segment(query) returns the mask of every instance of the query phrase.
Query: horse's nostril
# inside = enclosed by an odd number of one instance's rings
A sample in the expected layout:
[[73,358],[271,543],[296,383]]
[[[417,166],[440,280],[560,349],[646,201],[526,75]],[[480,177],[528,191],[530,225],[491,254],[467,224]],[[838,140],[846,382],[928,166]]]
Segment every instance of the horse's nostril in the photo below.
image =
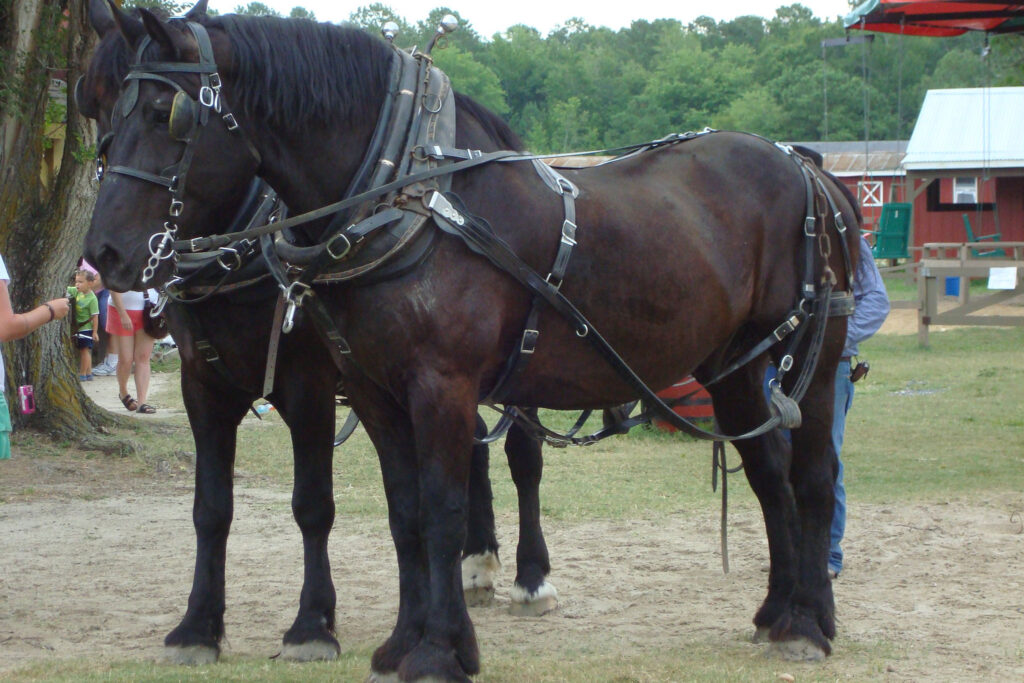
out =
[[109,245],[101,245],[97,250],[86,249],[86,259],[96,267],[102,273],[109,273],[119,266],[122,260],[116,249]]

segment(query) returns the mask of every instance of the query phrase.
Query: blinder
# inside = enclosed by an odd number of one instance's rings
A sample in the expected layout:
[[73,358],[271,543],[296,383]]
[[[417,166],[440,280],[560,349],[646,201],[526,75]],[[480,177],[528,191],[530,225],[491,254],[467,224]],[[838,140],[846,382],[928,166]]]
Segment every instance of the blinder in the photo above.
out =
[[172,138],[178,141],[186,142],[190,140],[199,123],[200,111],[199,103],[184,91],[178,91],[173,100],[168,123],[169,132]]

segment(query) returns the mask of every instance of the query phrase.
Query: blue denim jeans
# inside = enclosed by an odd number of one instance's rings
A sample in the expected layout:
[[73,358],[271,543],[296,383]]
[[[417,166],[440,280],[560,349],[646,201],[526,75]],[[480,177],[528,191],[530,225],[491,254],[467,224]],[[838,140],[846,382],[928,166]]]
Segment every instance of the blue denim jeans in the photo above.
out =
[[854,396],[854,386],[850,379],[851,363],[847,360],[839,362],[835,384],[834,416],[832,430],[832,440],[837,459],[837,477],[835,485],[835,504],[831,529],[829,568],[838,573],[842,570],[843,562],[843,554],[840,544],[844,535],[846,519],[846,495],[844,483],[844,469],[841,453],[844,437],[846,417],[852,405]]

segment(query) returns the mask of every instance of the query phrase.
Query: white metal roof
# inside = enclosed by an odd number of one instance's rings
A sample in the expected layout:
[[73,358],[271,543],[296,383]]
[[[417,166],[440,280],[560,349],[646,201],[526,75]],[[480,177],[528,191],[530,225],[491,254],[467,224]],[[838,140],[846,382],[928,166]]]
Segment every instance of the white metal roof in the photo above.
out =
[[998,169],[1024,167],[1024,135],[1020,126],[1024,119],[1024,87],[928,90],[902,164],[907,171]]

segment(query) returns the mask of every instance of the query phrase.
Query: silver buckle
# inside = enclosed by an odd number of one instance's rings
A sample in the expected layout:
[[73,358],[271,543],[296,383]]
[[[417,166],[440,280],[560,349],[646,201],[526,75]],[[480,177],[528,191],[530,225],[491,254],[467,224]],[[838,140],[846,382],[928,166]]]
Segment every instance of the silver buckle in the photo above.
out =
[[[344,233],[339,233],[326,244],[325,249],[332,258],[337,261],[345,257],[350,251],[352,247],[352,243]],[[338,238],[344,239],[345,245],[343,251],[339,254],[337,254],[333,251],[332,246]]]
[[562,228],[562,236],[561,241],[570,246],[576,246],[575,233],[577,229],[577,224],[568,220],[564,220]]

